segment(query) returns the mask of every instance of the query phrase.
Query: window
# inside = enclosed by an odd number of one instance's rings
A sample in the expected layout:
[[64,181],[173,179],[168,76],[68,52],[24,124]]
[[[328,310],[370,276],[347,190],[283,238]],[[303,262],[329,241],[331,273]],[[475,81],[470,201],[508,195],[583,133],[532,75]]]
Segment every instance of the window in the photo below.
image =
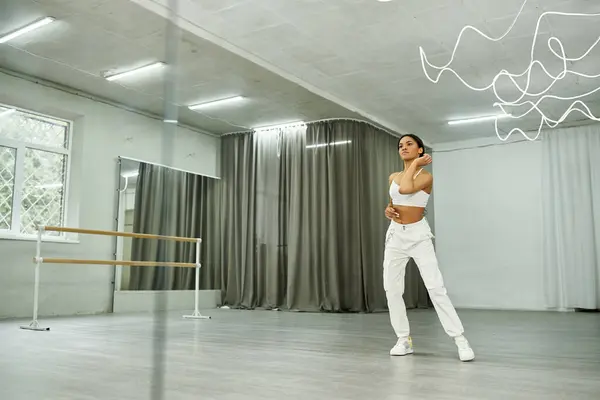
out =
[[[17,236],[29,236],[37,234],[37,225],[63,226],[65,221],[70,148],[71,126],[69,122],[39,115],[28,111],[14,109],[9,106],[0,105],[0,232]],[[47,236],[61,236],[58,232],[47,232]]]

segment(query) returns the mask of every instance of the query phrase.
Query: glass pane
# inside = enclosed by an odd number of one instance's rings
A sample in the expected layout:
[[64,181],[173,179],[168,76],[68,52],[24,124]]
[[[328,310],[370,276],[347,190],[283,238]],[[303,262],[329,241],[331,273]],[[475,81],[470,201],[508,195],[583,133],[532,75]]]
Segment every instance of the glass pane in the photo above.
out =
[[15,167],[16,161],[16,149],[2,146],[0,146],[0,230],[6,230],[11,229],[12,211],[14,188]]
[[68,144],[68,124],[59,121],[55,121],[18,111],[5,114],[0,119],[0,137],[4,137],[29,143],[60,148],[67,148]]
[[[64,188],[66,181],[66,167],[67,156],[60,154],[27,148],[25,154],[23,196],[21,206],[21,233],[36,234],[36,225],[43,225],[62,226],[63,220]],[[58,235],[58,233],[48,232],[48,234]]]

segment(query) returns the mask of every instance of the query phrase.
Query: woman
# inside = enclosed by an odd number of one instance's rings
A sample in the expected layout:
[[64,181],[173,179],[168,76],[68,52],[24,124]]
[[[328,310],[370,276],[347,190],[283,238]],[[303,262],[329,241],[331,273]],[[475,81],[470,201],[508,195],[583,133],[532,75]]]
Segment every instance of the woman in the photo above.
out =
[[426,154],[422,140],[416,136],[408,134],[400,138],[398,148],[400,156],[404,162],[404,170],[399,173],[393,173],[389,178],[389,193],[391,200],[385,211],[386,217],[391,220],[386,236],[384,258],[384,286],[388,302],[391,324],[398,338],[396,345],[390,350],[390,355],[399,356],[413,353],[408,321],[403,297],[405,270],[407,263],[411,257],[415,260],[425,285],[445,332],[454,339],[458,348],[459,360],[464,361],[474,360],[474,353],[463,334],[463,326],[447,294],[439,268],[432,241],[433,236],[427,221],[423,216],[433,185],[433,176],[422,168],[433,160]]

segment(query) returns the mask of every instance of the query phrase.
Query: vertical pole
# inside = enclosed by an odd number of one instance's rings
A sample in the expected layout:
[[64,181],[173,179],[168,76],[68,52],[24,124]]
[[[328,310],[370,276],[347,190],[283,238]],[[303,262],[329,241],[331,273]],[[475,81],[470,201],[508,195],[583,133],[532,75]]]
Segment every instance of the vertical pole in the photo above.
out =
[[44,230],[44,226],[38,226],[37,238],[36,245],[36,254],[34,260],[36,265],[34,275],[34,288],[33,311],[33,319],[29,325],[19,327],[22,329],[40,331],[47,331],[50,329],[45,327],[43,328],[39,326],[38,319],[39,289],[40,281],[40,268],[43,261],[41,254],[41,249],[42,237]]
[[202,315],[199,310],[199,278],[201,265],[200,260],[200,251],[202,239],[198,238],[196,241],[196,249],[195,254],[196,252],[195,263],[195,290],[194,294],[195,298],[194,311],[191,315],[184,315],[183,318],[190,319],[210,319],[211,317]]
[[199,284],[200,262],[200,250],[201,240],[197,238],[196,245],[196,258],[195,265],[196,263],[195,272],[195,304],[194,315],[199,315],[199,308],[198,310],[199,304]]
[[35,268],[34,295],[33,321],[33,323],[37,325],[38,315],[39,289],[40,269],[41,261],[41,249],[42,235],[45,227],[38,227],[36,249],[36,259],[35,257],[36,264]]
[[[166,69],[164,79],[164,121],[177,121],[179,108],[177,102],[178,63],[179,45],[181,38],[181,30],[178,24],[179,14],[179,0],[166,0],[169,11],[165,35],[165,57]],[[153,343],[153,359],[150,396],[151,400],[163,400],[166,396],[164,392],[165,384],[166,346],[168,327],[167,321],[168,299],[166,290],[162,290],[157,293],[155,300]],[[177,134],[177,124],[164,122],[161,138],[161,164],[169,168],[173,168],[174,148],[174,138]],[[173,217],[171,207],[173,203],[168,193],[162,193],[162,205],[163,213],[161,226],[158,233],[163,229],[167,232]],[[167,280],[163,278],[163,288]]]

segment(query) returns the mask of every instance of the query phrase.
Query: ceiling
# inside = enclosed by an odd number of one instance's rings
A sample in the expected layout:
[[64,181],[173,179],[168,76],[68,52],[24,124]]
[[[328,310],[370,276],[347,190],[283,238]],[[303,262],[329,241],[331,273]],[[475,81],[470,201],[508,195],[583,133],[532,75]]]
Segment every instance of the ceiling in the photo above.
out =
[[[431,144],[496,135],[492,123],[447,126],[449,120],[497,113],[493,92],[471,92],[451,74],[444,74],[436,85],[424,76],[418,46],[423,47],[431,64],[442,65],[448,62],[459,33],[465,25],[473,25],[488,35],[497,36],[507,30],[524,0],[392,0],[384,3],[374,0],[179,0],[180,26],[185,30],[179,45],[180,79],[176,93],[182,123],[217,134],[291,121],[343,117],[365,119],[398,132],[412,132],[420,135]],[[161,75],[111,83],[100,77],[106,72],[115,72],[166,58],[165,19],[169,0],[2,0],[0,7],[0,32],[7,32],[41,16],[52,15],[60,19],[52,25],[0,46],[0,67],[42,78],[150,113],[161,115],[164,101],[164,83]],[[523,13],[510,34],[500,42],[492,43],[472,32],[464,34],[452,66],[469,84],[481,86],[489,84],[499,71],[522,72],[528,65],[535,24],[543,11],[600,13],[600,2],[596,0],[528,0]],[[580,55],[600,37],[600,18],[550,16],[541,22],[535,55],[552,74],[559,74],[562,64],[547,50],[546,42],[552,35],[561,39],[570,58]],[[551,93],[565,96],[578,94],[598,87],[599,80],[569,77],[555,85]],[[238,94],[248,97],[246,102],[201,113],[186,109],[186,105]],[[572,68],[590,74],[600,74],[600,45],[584,59],[572,64]],[[532,112],[528,117],[512,122],[501,122],[500,126],[505,132],[514,127],[531,130],[539,125],[540,117]],[[571,103],[550,99],[543,102],[543,111],[552,118],[559,118]],[[532,90],[545,88],[549,79],[538,69],[532,73]],[[499,93],[512,99],[518,95],[506,80],[499,80]],[[582,114],[573,113],[561,126],[590,123]],[[587,97],[586,103],[595,115],[600,115],[600,96]]]
[[[166,59],[165,48],[166,23],[162,17],[126,0],[1,0],[0,5],[0,33],[8,33],[41,17],[54,16],[57,21],[42,28],[0,45],[0,68],[53,82],[124,106],[162,117],[164,108],[164,74],[159,71],[122,80],[109,82],[103,78],[103,74],[119,72]],[[179,105],[179,119],[181,123],[209,133],[218,134],[245,130],[255,127],[302,120],[307,121],[333,117],[359,118],[359,115],[214,44],[188,32],[183,32],[179,45],[178,65],[180,76],[176,92],[176,100]],[[228,97],[233,95],[242,95],[246,97],[244,102],[197,112],[187,109],[187,105]],[[10,104],[10,93],[1,93],[2,102]]]
[[[436,85],[426,79],[421,66],[419,46],[423,47],[431,63],[442,65],[448,62],[460,31],[465,25],[472,25],[492,36],[499,36],[510,26],[524,0],[393,0],[386,2],[370,0],[180,0],[179,12],[183,19],[194,25],[190,31],[237,52],[307,87],[396,131],[408,131],[420,134],[432,143],[460,140],[495,135],[493,123],[447,126],[447,120],[494,114],[500,111],[492,105],[496,100],[492,92],[475,92],[468,89],[451,74],[444,74]],[[510,34],[500,42],[490,42],[473,32],[464,35],[452,66],[469,84],[487,86],[499,71],[522,72],[527,68],[537,19],[545,11],[600,13],[600,0],[528,0],[525,9]],[[541,23],[535,55],[552,74],[558,74],[563,66],[547,49],[547,39],[553,34],[563,42],[568,56],[579,56],[600,37],[600,18],[548,16]],[[571,76],[556,84],[553,93],[567,96],[597,88],[599,79],[575,79]],[[592,74],[600,73],[600,45],[585,59],[574,64],[576,70]],[[570,106],[570,102],[546,100],[542,103],[543,113],[557,120]],[[514,122],[501,122],[500,128],[507,131],[514,127],[537,129],[541,117],[533,112],[527,117]],[[539,68],[532,73],[532,89],[544,89],[549,81]],[[160,13],[169,0],[130,0]],[[506,79],[497,81],[500,94],[512,99],[519,96]],[[583,115],[574,112],[561,126],[570,126],[590,122]],[[600,96],[590,96],[586,102],[595,115],[600,115]]]

